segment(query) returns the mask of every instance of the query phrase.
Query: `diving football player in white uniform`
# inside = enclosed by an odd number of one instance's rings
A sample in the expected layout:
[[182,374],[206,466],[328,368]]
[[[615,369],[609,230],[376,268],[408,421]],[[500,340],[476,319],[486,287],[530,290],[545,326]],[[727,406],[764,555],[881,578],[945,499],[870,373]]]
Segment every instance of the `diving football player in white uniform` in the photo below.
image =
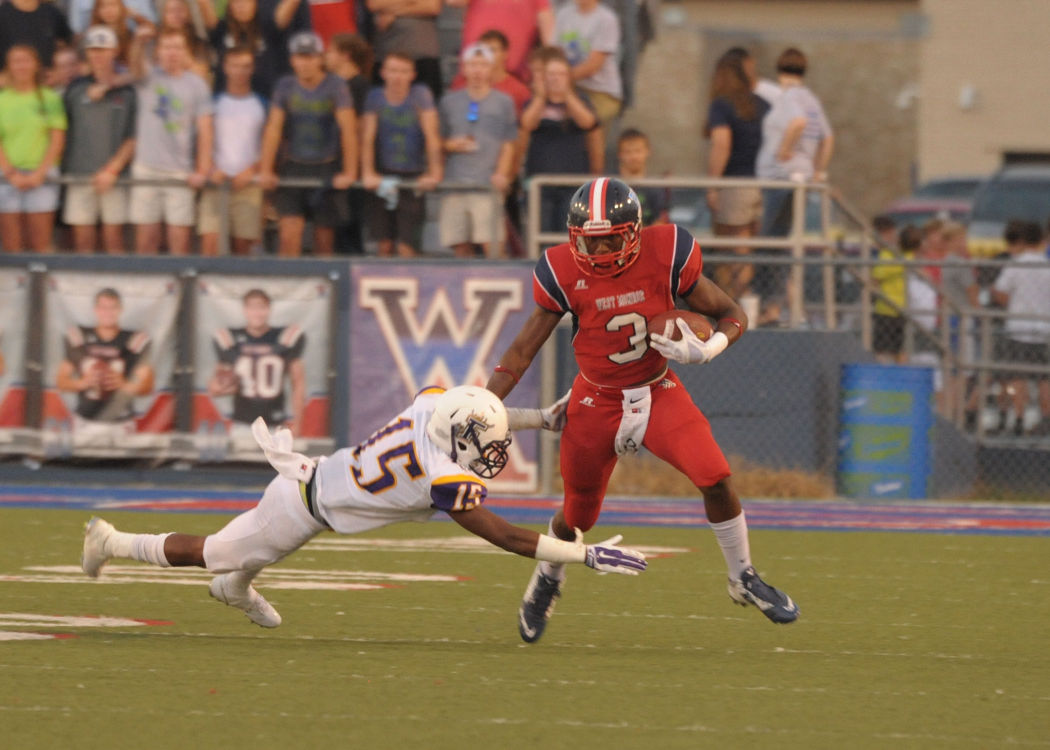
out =
[[559,563],[580,562],[598,571],[635,575],[647,567],[643,553],[618,546],[619,536],[596,545],[584,545],[580,534],[573,543],[515,526],[483,507],[487,492],[484,480],[495,476],[506,466],[512,426],[558,428],[563,402],[544,410],[506,410],[499,398],[484,388],[463,385],[452,389],[426,388],[418,394],[410,406],[356,447],[345,448],[317,461],[291,451],[292,434],[284,428],[272,436],[261,418],[252,425],[258,442],[280,475],[269,484],[258,505],[210,536],[124,533],[97,516],[87,523],[81,565],[87,576],[96,577],[111,558],[128,558],[162,566],[200,566],[218,574],[208,587],[213,598],[244,611],[252,623],[271,628],[281,624],[281,616],[250,584],[262,568],[280,560],[326,529],[349,535],[400,521],[424,521],[440,509],[465,529],[506,550],[527,557]]

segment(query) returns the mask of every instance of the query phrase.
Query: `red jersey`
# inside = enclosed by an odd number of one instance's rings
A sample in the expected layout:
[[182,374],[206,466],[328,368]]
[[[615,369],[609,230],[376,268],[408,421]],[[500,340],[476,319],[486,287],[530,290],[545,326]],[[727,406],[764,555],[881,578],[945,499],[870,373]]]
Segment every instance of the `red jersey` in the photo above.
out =
[[549,248],[536,264],[533,282],[534,299],[540,307],[555,313],[571,313],[573,317],[573,345],[580,372],[591,383],[623,388],[646,383],[660,376],[666,368],[666,359],[647,345],[647,320],[673,307],[675,298],[688,295],[699,280],[702,268],[702,254],[698,244],[688,231],[674,224],[643,228],[640,235],[640,252],[636,261],[618,276],[598,277],[586,274],[578,267],[568,242]]

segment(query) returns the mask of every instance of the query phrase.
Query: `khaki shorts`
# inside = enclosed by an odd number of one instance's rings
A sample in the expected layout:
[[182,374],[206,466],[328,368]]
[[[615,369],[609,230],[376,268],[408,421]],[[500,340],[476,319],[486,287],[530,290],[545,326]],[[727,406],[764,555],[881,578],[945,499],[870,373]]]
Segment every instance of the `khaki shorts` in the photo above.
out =
[[593,108],[596,117],[601,125],[605,125],[617,117],[620,113],[622,106],[622,100],[604,92],[588,90],[581,87],[581,91],[585,93]]
[[[135,185],[130,190],[130,221],[134,224],[150,224],[165,223],[172,226],[183,226],[192,227],[195,223],[195,192],[191,187],[141,186]],[[132,169],[132,177],[139,179],[175,179],[184,180],[187,174],[179,172],[169,172],[134,163]]]
[[762,197],[760,188],[744,187],[718,188],[719,207],[714,219],[715,223],[734,227],[751,225],[760,219],[762,212]]
[[73,226],[93,226],[99,222],[106,225],[124,225],[128,219],[128,204],[129,192],[128,188],[115,186],[100,195],[92,185],[86,184],[67,185],[63,213],[63,222]]
[[493,223],[495,222],[496,235],[495,242],[503,242],[504,235],[503,201],[488,193],[473,192],[467,193],[448,194],[442,197],[439,220],[441,245],[448,247],[463,243],[487,244],[492,242]]
[[[258,185],[251,185],[230,192],[228,210],[230,235],[237,239],[258,240],[262,235],[262,209],[263,191]],[[202,191],[199,206],[198,233],[203,234],[219,233],[221,227],[221,191],[215,187]]]

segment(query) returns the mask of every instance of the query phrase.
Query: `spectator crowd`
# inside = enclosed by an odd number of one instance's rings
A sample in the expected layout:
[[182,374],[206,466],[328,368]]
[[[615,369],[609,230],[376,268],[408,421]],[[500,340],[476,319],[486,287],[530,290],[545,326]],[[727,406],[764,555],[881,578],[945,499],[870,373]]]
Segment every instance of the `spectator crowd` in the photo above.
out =
[[[521,179],[538,172],[601,173],[616,143],[621,113],[629,100],[644,4],[604,4],[594,0],[60,0],[9,0],[0,5],[0,244],[6,252],[62,250],[213,255],[227,242],[234,254],[249,254],[260,246],[265,227],[275,228],[278,254],[298,257],[306,244],[315,255],[362,252],[368,241],[380,256],[413,256],[420,253],[426,194],[440,187],[440,243],[459,256],[500,256],[519,244]],[[444,5],[462,8],[463,21],[458,73],[450,81],[443,68],[437,19]],[[551,196],[549,214],[563,227],[566,195]]]

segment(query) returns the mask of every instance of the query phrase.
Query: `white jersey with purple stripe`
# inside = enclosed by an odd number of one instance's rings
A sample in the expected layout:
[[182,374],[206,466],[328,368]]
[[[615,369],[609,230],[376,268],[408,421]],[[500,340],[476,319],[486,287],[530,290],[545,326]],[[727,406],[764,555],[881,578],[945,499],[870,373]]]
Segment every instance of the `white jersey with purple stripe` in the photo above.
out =
[[318,512],[333,530],[342,533],[355,533],[397,522],[428,520],[437,510],[450,511],[469,510],[483,503],[487,495],[487,488],[483,480],[457,464],[427,437],[426,427],[442,389],[434,387],[421,390],[409,407],[357,446],[343,449],[321,459],[315,473],[315,502]]

